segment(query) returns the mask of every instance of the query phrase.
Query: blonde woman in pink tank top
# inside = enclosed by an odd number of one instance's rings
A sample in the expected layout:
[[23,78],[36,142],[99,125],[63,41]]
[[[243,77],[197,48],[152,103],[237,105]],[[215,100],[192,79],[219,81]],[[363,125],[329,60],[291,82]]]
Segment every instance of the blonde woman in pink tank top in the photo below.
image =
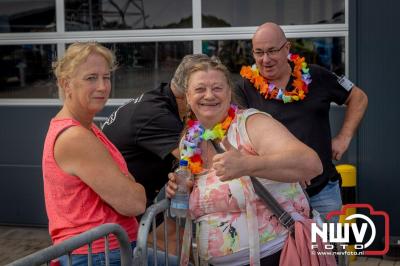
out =
[[[201,262],[217,265],[279,265],[280,252],[287,237],[287,231],[254,192],[249,176],[256,176],[285,209],[297,220],[308,219],[309,204],[298,182],[307,182],[313,177],[322,172],[322,165],[316,153],[299,141],[284,127],[269,115],[254,109],[241,110],[232,104],[232,85],[229,78],[229,71],[216,59],[211,59],[207,62],[199,63],[188,70],[186,81],[186,98],[191,110],[185,131],[180,144],[181,158],[188,160],[190,168],[195,175],[190,200],[190,216],[196,225],[196,240]],[[189,260],[188,252],[190,236],[186,234],[184,240],[181,264],[187,264]],[[173,197],[176,188],[175,177],[172,172],[166,191],[168,197]],[[225,152],[218,155],[210,140],[224,145]]]
[[[126,164],[121,154],[97,127],[93,123],[94,116],[102,110],[109,96],[111,87],[110,80],[111,71],[116,67],[114,57],[110,50],[97,43],[76,43],[69,46],[65,54],[55,65],[54,69],[59,89],[60,97],[63,101],[62,108],[51,121],[44,145],[42,166],[43,172],[46,209],[49,221],[49,230],[52,241],[56,244],[99,225],[106,223],[117,223],[125,229],[134,248],[137,235],[138,223],[135,217],[144,212],[146,204],[145,192],[143,186],[136,182],[133,176],[128,172]],[[92,248],[94,265],[102,265],[104,258],[104,241],[101,239],[94,242]],[[73,265],[87,265],[87,245],[73,252]],[[119,264],[119,246],[115,237],[110,235],[111,265]],[[67,261],[65,257],[60,259],[62,266]]]

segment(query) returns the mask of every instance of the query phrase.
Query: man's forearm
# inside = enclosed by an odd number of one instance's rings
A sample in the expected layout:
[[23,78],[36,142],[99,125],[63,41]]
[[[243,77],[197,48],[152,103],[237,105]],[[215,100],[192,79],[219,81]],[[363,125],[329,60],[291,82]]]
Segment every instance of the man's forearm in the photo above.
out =
[[347,102],[346,101],[347,106],[344,119],[341,130],[340,130],[338,135],[343,135],[341,136],[347,137],[351,139],[356,131],[363,117],[367,107],[368,103],[368,99],[366,94],[362,90],[357,87],[354,87],[349,98]]

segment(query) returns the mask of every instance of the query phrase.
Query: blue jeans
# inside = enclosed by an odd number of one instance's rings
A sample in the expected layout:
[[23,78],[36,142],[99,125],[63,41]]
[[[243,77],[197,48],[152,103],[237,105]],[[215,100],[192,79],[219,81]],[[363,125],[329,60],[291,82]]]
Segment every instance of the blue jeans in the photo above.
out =
[[[164,266],[165,264],[165,252],[163,251],[157,250],[157,255],[156,253],[157,259],[157,264],[156,266]],[[154,257],[153,250],[152,248],[148,248],[147,251],[148,262],[148,266],[155,266],[154,262]],[[179,266],[178,257],[174,255],[168,255],[168,261],[170,266]]]
[[[342,204],[341,193],[339,184],[339,180],[334,181],[329,181],[327,185],[317,194],[311,197],[310,198],[310,203],[313,209],[317,210],[324,219],[328,213],[332,211],[341,210]],[[334,216],[328,221],[336,223],[340,220],[338,216]]]
[[[88,258],[87,254],[84,255],[78,254],[74,255],[72,255],[72,265],[75,266],[87,266],[88,264]],[[120,250],[118,249],[113,249],[115,250],[110,250],[109,255],[110,266],[119,266],[121,265],[120,256]],[[102,253],[98,253],[92,254],[92,258],[93,264],[95,266],[101,266],[106,265],[105,257],[105,253],[103,251]],[[68,257],[69,256],[65,255],[59,258],[59,259],[61,266],[65,266],[69,265],[68,262]],[[134,240],[131,244],[132,250],[136,247],[136,243]]]
[[[87,255],[72,255],[72,266],[87,266],[88,264]],[[118,248],[114,250],[110,251],[109,256],[110,261],[110,265],[117,266],[121,265],[120,258],[120,252]],[[93,266],[101,266],[106,265],[105,258],[105,253],[97,253],[92,255]],[[165,252],[163,251],[157,250],[157,266],[165,266]],[[148,266],[154,266],[154,256],[152,248],[148,248]],[[170,266],[179,266],[178,257],[173,255],[168,256]],[[59,258],[61,266],[65,266],[68,265],[68,256],[66,255]],[[136,247],[136,243],[132,242],[131,247],[132,245],[132,250]]]

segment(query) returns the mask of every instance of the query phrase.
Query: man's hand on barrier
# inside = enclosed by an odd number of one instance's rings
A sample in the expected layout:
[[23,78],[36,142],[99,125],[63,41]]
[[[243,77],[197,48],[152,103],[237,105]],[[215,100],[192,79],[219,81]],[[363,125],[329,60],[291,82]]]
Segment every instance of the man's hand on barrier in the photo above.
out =
[[[165,188],[167,198],[173,198],[178,187],[176,181],[176,177],[175,173],[172,172],[168,174],[168,176],[169,180],[166,186],[166,190]],[[187,179],[186,182],[187,186],[189,191],[191,191],[193,186],[193,180],[191,179]]]

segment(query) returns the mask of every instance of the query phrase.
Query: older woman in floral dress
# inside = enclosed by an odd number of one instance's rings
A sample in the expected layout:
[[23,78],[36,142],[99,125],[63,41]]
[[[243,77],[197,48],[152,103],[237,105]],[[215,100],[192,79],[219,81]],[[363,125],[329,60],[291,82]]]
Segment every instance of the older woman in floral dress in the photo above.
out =
[[[278,265],[281,250],[288,235],[287,231],[255,193],[249,176],[255,176],[270,192],[287,212],[296,220],[307,219],[309,214],[309,204],[298,181],[307,181],[322,172],[322,165],[316,153],[298,140],[284,127],[269,115],[254,109],[241,110],[232,103],[232,85],[229,78],[229,73],[225,66],[215,59],[210,60],[193,66],[188,72],[186,86],[186,96],[191,112],[180,146],[181,158],[189,161],[189,167],[195,175],[194,183],[190,198],[190,213],[197,227],[196,239],[201,260],[214,265]],[[171,173],[167,189],[168,196],[172,197],[176,191],[175,175]],[[224,147],[225,152],[218,155],[211,141]],[[188,260],[187,252],[183,252],[183,264]],[[184,250],[189,247],[184,242]]]

